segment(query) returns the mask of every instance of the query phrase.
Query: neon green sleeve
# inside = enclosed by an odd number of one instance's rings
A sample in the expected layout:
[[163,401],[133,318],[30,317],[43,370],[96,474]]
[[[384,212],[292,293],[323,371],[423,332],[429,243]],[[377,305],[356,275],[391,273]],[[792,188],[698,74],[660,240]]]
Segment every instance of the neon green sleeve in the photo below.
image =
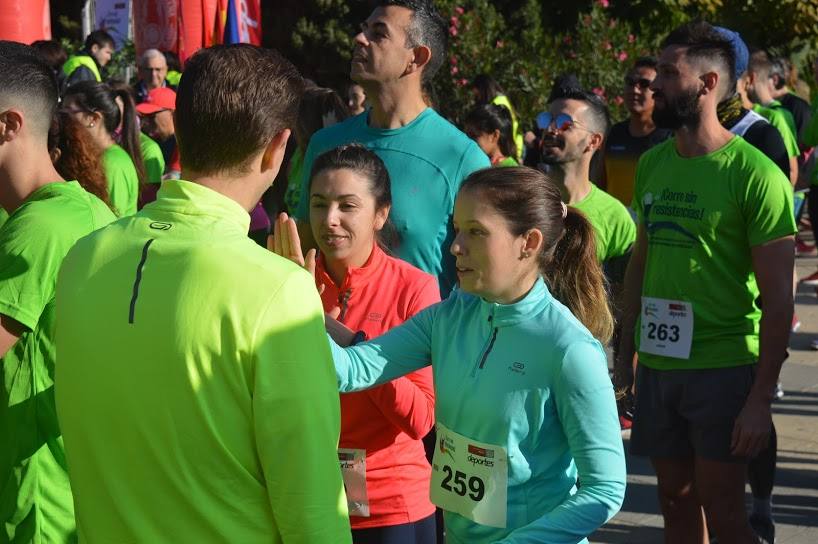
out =
[[782,136],[789,157],[797,157],[800,153],[796,138],[783,113],[777,110],[772,110],[773,114],[769,118],[769,122],[778,129]]
[[254,336],[255,354],[253,413],[259,459],[263,471],[274,516],[284,542],[316,542],[349,543],[351,539],[347,506],[337,453],[340,430],[340,405],[333,364],[325,333],[322,306],[311,277],[302,271],[296,271],[273,296]]

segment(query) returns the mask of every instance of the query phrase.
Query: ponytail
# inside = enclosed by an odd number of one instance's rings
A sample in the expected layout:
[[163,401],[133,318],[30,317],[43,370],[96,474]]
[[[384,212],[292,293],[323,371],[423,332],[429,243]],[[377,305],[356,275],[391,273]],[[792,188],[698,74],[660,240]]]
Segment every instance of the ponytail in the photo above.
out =
[[489,204],[504,218],[515,236],[523,235],[531,229],[538,229],[543,235],[543,248],[538,257],[539,268],[553,295],[569,309],[603,345],[609,342],[613,334],[614,322],[607,300],[606,281],[596,255],[594,231],[585,216],[578,210],[568,207],[564,219],[561,193],[556,184],[540,171],[525,167],[509,167],[479,170],[468,177],[461,186],[461,192],[467,190],[479,192],[483,202]]
[[[73,100],[83,109],[89,112],[99,112],[102,116],[103,122],[108,133],[115,139],[117,131],[121,126],[121,136],[118,142],[132,160],[138,176],[140,187],[144,184],[146,177],[141,151],[139,131],[134,101],[126,85],[122,83],[116,83],[110,85],[93,81],[83,81],[71,86],[64,98]],[[122,113],[115,99],[119,97],[122,102]]]
[[101,151],[85,129],[73,118],[68,113],[59,112],[54,116],[49,132],[48,145],[55,168],[62,177],[68,180],[76,180],[86,191],[95,195],[107,205],[111,206],[106,178],[103,166]]
[[123,106],[123,111],[121,127],[121,138],[120,145],[129,155],[135,167],[139,181],[140,188],[146,183],[146,172],[141,150],[140,137],[140,131],[137,119],[137,114],[134,101],[129,91],[122,88],[117,88],[113,90],[114,96],[121,99]]
[[542,263],[543,275],[555,297],[568,307],[572,312],[598,340],[604,344],[610,341],[613,334],[614,320],[608,302],[605,276],[596,254],[595,234],[591,225],[583,213],[572,207],[568,207],[564,222],[564,232],[554,248],[553,256]]

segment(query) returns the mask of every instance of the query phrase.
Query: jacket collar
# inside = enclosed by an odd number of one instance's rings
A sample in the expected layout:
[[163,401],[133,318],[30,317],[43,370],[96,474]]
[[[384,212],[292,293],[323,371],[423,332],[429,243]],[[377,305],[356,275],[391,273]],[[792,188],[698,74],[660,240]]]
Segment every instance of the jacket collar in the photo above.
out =
[[157,210],[181,214],[222,219],[238,228],[244,233],[249,232],[250,215],[242,206],[232,199],[207,187],[199,184],[181,180],[167,180],[162,182],[156,201],[145,206]]
[[539,276],[530,291],[518,302],[511,304],[501,304],[487,301],[477,297],[480,305],[480,314],[495,327],[504,327],[513,326],[533,317],[543,308],[549,305],[553,298],[543,279]]
[[342,285],[336,285],[334,281],[327,272],[325,259],[323,254],[319,255],[316,265],[316,274],[320,281],[329,286],[334,286],[337,290],[342,291],[350,289],[355,289],[360,286],[373,280],[377,274],[382,274],[384,265],[387,259],[385,252],[375,243],[368,259],[361,267],[355,268],[351,267],[347,268],[345,278]]

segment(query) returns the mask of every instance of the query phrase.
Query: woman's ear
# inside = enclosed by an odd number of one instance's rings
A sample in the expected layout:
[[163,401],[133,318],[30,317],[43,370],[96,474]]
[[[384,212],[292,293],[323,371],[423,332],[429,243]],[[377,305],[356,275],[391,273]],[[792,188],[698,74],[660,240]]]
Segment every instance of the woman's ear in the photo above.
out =
[[384,226],[388,219],[389,213],[391,209],[391,205],[387,205],[377,210],[375,214],[374,229],[379,232]]
[[499,141],[500,135],[500,131],[499,129],[495,129],[490,135],[492,143],[495,144]]
[[542,248],[544,243],[544,238],[542,232],[538,229],[529,229],[526,233],[522,235],[523,239],[522,254],[522,258],[526,258],[538,255]]

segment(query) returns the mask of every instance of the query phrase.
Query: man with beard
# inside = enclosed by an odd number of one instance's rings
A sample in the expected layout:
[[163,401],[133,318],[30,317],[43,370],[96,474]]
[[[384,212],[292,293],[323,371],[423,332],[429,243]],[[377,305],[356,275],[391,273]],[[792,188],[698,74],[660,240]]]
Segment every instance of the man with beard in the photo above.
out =
[[642,57],[637,60],[624,78],[624,103],[629,113],[629,119],[613,125],[606,140],[604,158],[606,191],[627,206],[631,204],[636,166],[641,155],[647,150],[670,137],[671,131],[665,129],[657,128],[652,118],[654,103],[650,85],[656,76],[657,60],[653,57]]
[[549,104],[549,111],[538,114],[537,125],[544,131],[542,143],[542,161],[550,166],[549,175],[559,184],[565,203],[582,211],[594,227],[597,256],[601,264],[627,255],[635,239],[635,224],[624,205],[591,182],[589,178],[590,165],[595,152],[602,146],[610,123],[607,107],[601,99],[592,93],[574,88],[560,88],[553,93],[555,99]]
[[[705,22],[693,22],[676,29],[665,40],[653,88],[656,125],[674,130],[674,137],[644,154],[638,167],[633,205],[639,222],[637,238],[625,280],[623,331],[616,371],[617,381],[626,387],[633,353],[638,350],[637,395],[631,444],[633,454],[649,456],[655,469],[668,542],[706,542],[705,519],[720,542],[756,543],[744,509],[744,488],[748,461],[769,443],[772,395],[786,352],[793,301],[792,282],[794,220],[792,214],[792,194],[780,169],[758,150],[720,125],[716,104],[735,84],[735,55],[730,42]],[[763,312],[754,304],[760,293],[764,301]]]

